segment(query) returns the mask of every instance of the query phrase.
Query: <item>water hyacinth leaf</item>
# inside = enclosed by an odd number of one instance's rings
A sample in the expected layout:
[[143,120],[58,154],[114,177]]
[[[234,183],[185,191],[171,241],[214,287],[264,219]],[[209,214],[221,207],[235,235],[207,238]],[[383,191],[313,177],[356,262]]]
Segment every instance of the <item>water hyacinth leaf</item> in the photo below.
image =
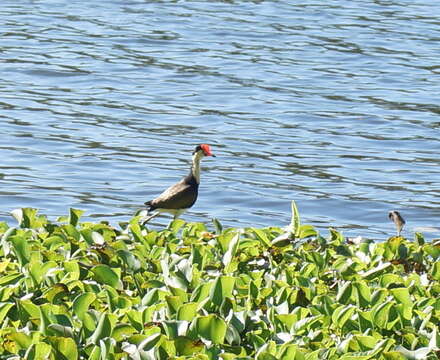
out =
[[120,323],[116,324],[112,332],[112,338],[116,340],[115,341],[119,342],[124,340],[128,338],[132,335],[138,331],[132,326],[128,324]]
[[73,360],[78,359],[78,355],[77,346],[75,342],[72,338],[68,337],[48,337],[49,341],[53,348],[56,359],[65,360]]
[[224,255],[222,260],[225,267],[225,272],[228,273],[231,271],[230,265],[232,261],[236,254],[239,245],[240,239],[240,234],[238,231],[237,234],[233,237],[229,243],[228,248],[228,249]]
[[409,350],[400,345],[398,345],[395,349],[405,356],[405,359],[410,360],[426,360],[428,355],[431,351],[429,347],[423,347],[416,350]]
[[78,318],[82,320],[84,319],[84,315],[88,310],[90,305],[96,300],[96,296],[95,294],[90,292],[89,292],[84,293],[79,295],[74,299],[72,307],[74,312]]
[[175,339],[180,336],[185,336],[187,332],[189,326],[189,322],[185,321],[171,320],[166,320],[168,321],[163,321],[162,324],[166,334],[169,339]]
[[383,352],[384,359],[387,360],[407,360],[408,358],[404,356],[401,352],[395,351],[390,351],[388,352]]
[[94,346],[88,358],[88,360],[103,360],[103,358],[101,356],[101,347],[99,346]]
[[75,336],[72,327],[65,326],[58,324],[49,324],[48,327],[55,335],[63,337],[67,337],[74,338]]
[[312,225],[301,225],[299,228],[299,230],[297,236],[300,239],[304,239],[310,237],[314,237],[318,235],[317,231],[315,229]]
[[185,221],[181,219],[175,219],[169,224],[168,228],[172,233],[177,234],[178,232],[182,227],[185,223]]
[[400,288],[396,288],[390,289],[390,291],[393,296],[396,300],[397,302],[402,304],[406,307],[411,308],[415,305],[411,299],[411,297],[408,288],[404,287],[398,287]]
[[128,269],[132,271],[136,271],[140,269],[141,268],[141,264],[137,257],[131,252],[127,250],[123,249],[117,251],[117,255],[121,258],[126,265]]
[[38,307],[39,313],[40,324],[39,329],[40,332],[45,335],[53,335],[54,333],[49,327],[50,324],[56,323],[56,321],[53,315],[53,312],[55,308],[51,305],[49,304],[44,304]]
[[148,351],[155,347],[160,341],[162,337],[162,334],[159,332],[150,336],[144,340],[138,345],[138,349],[144,351]]
[[193,292],[191,296],[191,302],[194,302],[199,303],[205,299],[209,296],[210,296],[210,291],[214,282],[210,282],[206,283],[202,283],[198,286],[196,288]]
[[193,340],[187,337],[182,336],[178,336],[174,341],[174,344],[178,355],[183,356],[190,356],[196,353],[200,353],[204,346],[203,342],[199,340]]
[[197,314],[199,304],[195,302],[191,302],[182,305],[178,308],[176,317],[178,321],[179,320],[192,321]]
[[219,276],[215,281],[210,291],[210,299],[215,305],[220,306],[226,297],[231,297],[235,282],[235,277],[227,276]]
[[[13,341],[14,341],[18,348],[19,349],[26,349],[26,350],[31,346],[32,342],[32,337],[22,332],[13,332],[8,335],[7,338]],[[1,320],[0,320],[1,323],[3,321]]]
[[264,230],[255,228],[252,228],[252,230],[256,236],[259,241],[266,247],[270,247],[271,245],[271,243]]
[[30,257],[30,251],[31,249],[27,238],[23,235],[15,235],[9,237],[9,241],[12,243],[12,247],[21,267],[22,267],[29,263]]
[[217,234],[221,234],[223,230],[223,227],[219,220],[215,218],[213,218],[212,221],[215,229],[215,233]]
[[32,208],[23,208],[21,209],[16,209],[11,211],[11,215],[16,219],[18,223],[21,228],[36,229],[41,227],[47,223],[47,219],[43,216],[38,216],[38,209]]
[[346,281],[339,289],[336,297],[336,301],[342,304],[346,304],[350,303],[350,300],[352,295],[353,287],[351,282],[350,281]]
[[439,351],[440,349],[440,337],[438,329],[438,326],[434,326],[429,343],[429,348],[432,350]]
[[62,298],[68,295],[69,293],[68,287],[65,284],[61,283],[56,283],[44,294],[45,298],[51,303],[56,303],[60,302]]
[[167,303],[170,314],[175,314],[179,308],[183,303],[182,299],[178,296],[166,296],[165,299]]
[[293,234],[295,234],[295,237],[298,237],[300,233],[300,225],[301,225],[300,221],[300,217],[298,209],[294,200],[291,203],[291,219],[290,224],[289,226]]
[[129,228],[129,230],[136,242],[143,243],[145,244],[144,239],[141,228],[138,222],[134,222],[136,223],[130,223]]
[[196,333],[201,337],[208,340],[213,342],[215,344],[222,344],[226,335],[227,325],[225,321],[214,314],[211,314],[206,316],[202,316],[195,319],[195,325]]
[[342,305],[336,309],[332,315],[332,321],[337,324],[341,329],[352,315],[353,315],[356,310],[356,306],[350,305],[346,306]]
[[362,274],[362,278],[366,280],[371,280],[376,278],[383,274],[392,268],[392,264],[388,262],[379,265],[367,271],[366,271]]
[[92,268],[92,271],[94,275],[94,279],[99,282],[108,285],[112,286],[113,288],[120,289],[122,288],[122,285],[120,281],[119,277],[114,270],[107,265],[102,264],[96,266]]
[[100,246],[105,244],[105,240],[103,236],[103,235],[96,231],[91,231],[90,237],[91,235],[92,244]]
[[298,349],[297,345],[291,344],[287,344],[285,347],[284,345],[280,351],[280,354],[277,355],[277,359],[282,360],[305,360],[305,357],[303,353]]
[[390,310],[391,306],[393,305],[391,301],[386,301],[388,302],[381,303],[377,305],[372,314],[374,323],[377,326],[384,329],[387,324],[389,318]]
[[49,261],[42,264],[38,261],[35,261],[30,265],[29,270],[30,274],[34,280],[36,284],[40,284],[43,279],[43,278],[50,269],[55,268],[57,267],[57,263],[54,261]]
[[367,284],[363,281],[357,281],[359,282],[354,282],[353,285],[356,290],[357,297],[358,303],[360,307],[364,308],[370,305],[371,301],[371,293],[370,289]]
[[24,356],[24,360],[38,360],[50,358],[51,360],[55,358],[54,357],[49,355],[52,355],[52,348],[50,344],[43,342],[38,342],[36,343],[31,345],[26,352]]
[[434,261],[437,261],[440,257],[440,246],[438,245],[426,244],[423,246],[423,250],[424,252],[432,257]]
[[84,213],[84,211],[82,210],[71,208],[69,210],[69,214],[68,223],[73,226],[77,226],[79,221],[79,220]]
[[110,336],[112,332],[112,327],[111,322],[107,313],[102,313],[99,319],[98,325],[97,326],[95,330],[90,339],[90,343],[97,345],[99,345],[100,340]]
[[431,275],[433,278],[434,279],[440,281],[440,261],[436,261],[433,265],[431,273]]
[[15,305],[14,303],[2,302],[0,302],[0,324],[2,324],[4,319],[8,313],[11,308]]

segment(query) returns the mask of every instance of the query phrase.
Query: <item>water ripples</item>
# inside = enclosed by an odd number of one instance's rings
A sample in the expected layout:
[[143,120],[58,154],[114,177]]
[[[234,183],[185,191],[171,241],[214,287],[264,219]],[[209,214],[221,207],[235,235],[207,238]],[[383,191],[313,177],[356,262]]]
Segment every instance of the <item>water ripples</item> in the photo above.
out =
[[193,145],[202,142],[212,143],[218,158],[205,161],[201,196],[196,206],[184,218],[203,221],[214,216],[231,226],[283,225],[289,221],[289,200],[296,199],[304,220],[320,227],[337,226],[350,235],[361,234],[379,239],[394,230],[386,215],[389,210],[397,209],[407,216],[408,228],[436,226],[440,191],[438,176],[439,81],[438,42],[440,38],[439,3],[416,1],[335,1],[331,3],[308,1],[296,5],[286,1],[181,1],[169,2],[155,1],[65,2],[58,0],[13,2],[6,0],[2,6],[2,81],[0,85],[0,151],[1,219],[8,219],[9,210],[23,206],[37,207],[52,217],[65,214],[69,206],[85,209],[90,217],[126,220],[142,203],[185,174]]

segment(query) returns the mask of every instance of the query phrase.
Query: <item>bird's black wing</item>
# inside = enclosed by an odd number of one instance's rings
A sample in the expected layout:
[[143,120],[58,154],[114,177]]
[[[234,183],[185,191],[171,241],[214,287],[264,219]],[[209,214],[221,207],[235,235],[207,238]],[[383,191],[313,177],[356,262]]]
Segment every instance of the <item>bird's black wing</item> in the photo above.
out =
[[150,206],[150,210],[159,209],[183,209],[190,208],[194,204],[197,199],[198,193],[198,184],[188,183],[183,180],[168,188],[160,195],[156,198],[152,200],[145,203],[145,204]]

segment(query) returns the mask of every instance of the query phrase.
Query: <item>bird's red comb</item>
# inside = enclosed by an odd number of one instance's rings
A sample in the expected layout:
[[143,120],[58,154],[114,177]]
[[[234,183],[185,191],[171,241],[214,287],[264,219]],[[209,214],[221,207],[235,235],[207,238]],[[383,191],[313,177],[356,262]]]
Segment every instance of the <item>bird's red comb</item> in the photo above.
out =
[[200,146],[203,151],[206,157],[207,156],[214,156],[211,151],[211,147],[207,144],[201,144]]

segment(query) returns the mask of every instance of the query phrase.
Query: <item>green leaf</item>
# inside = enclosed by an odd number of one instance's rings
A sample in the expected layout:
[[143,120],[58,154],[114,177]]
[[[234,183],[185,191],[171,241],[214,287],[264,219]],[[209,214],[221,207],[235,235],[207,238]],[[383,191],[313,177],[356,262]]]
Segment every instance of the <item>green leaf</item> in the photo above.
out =
[[431,276],[436,280],[440,281],[440,261],[436,261],[433,265],[432,267]]
[[412,302],[411,297],[408,288],[404,287],[400,287],[402,288],[394,288],[389,290],[398,303],[400,303],[404,305],[404,307],[412,308],[414,305],[413,300]]
[[367,271],[362,274],[362,278],[366,280],[370,280],[374,279],[379,276],[388,271],[393,266],[391,263],[387,262],[385,263],[383,263]]
[[78,359],[78,354],[77,347],[75,342],[72,338],[68,337],[49,337],[49,341],[55,351],[56,360],[60,359],[64,360],[73,360]]
[[181,219],[173,219],[175,220],[171,221],[168,227],[168,231],[169,229],[172,233],[177,234],[180,229],[181,229],[184,224],[185,226],[185,221]]
[[31,251],[28,240],[24,235],[14,235],[9,237],[9,240],[12,244],[13,249],[16,256],[19,261],[21,267],[22,267],[29,263],[30,259],[30,251]]
[[52,305],[48,304],[44,304],[38,307],[39,313],[40,322],[39,331],[44,335],[51,335],[54,333],[50,330],[49,325],[53,323],[54,323],[53,311],[54,307]]
[[11,212],[12,216],[17,220],[21,228],[32,229],[36,229],[40,228],[47,223],[47,219],[43,216],[37,216],[38,209],[32,208],[23,208],[21,209],[16,209]]
[[332,321],[337,324],[341,329],[352,315],[353,315],[356,310],[356,307],[352,305],[347,305],[349,306],[342,305],[336,309],[332,315]]
[[386,301],[388,302],[380,303],[373,309],[373,313],[372,313],[374,324],[380,328],[385,328],[387,324],[389,317],[390,313],[390,309],[393,305],[391,301]]
[[298,209],[294,200],[291,203],[291,221],[289,226],[293,234],[295,234],[295,237],[299,237],[300,233],[300,225],[301,225],[299,213]]
[[439,351],[440,349],[440,337],[438,329],[438,326],[434,326],[429,343],[429,348],[432,350]]
[[427,347],[423,347],[418,349],[414,351],[408,350],[399,344],[396,348],[397,351],[404,355],[406,360],[426,360],[428,354],[432,351]]
[[90,339],[90,343],[97,345],[99,345],[100,340],[110,336],[112,332],[112,326],[109,317],[107,313],[102,313],[99,320],[98,324],[95,330]]
[[140,269],[141,268],[141,264],[137,257],[131,252],[127,250],[123,249],[117,251],[119,258],[121,258],[126,265],[128,269],[132,271],[136,271]]
[[24,357],[27,360],[38,360],[47,359],[48,355],[52,354],[52,346],[44,342],[38,342],[36,343],[31,345]]
[[235,282],[235,277],[227,276],[219,276],[215,281],[210,291],[210,300],[219,307],[226,297],[231,297]]
[[84,211],[82,210],[71,208],[69,210],[69,214],[68,223],[73,226],[77,226],[79,221],[79,220],[84,213]]
[[79,295],[74,299],[72,307],[74,312],[78,318],[82,320],[84,319],[84,315],[88,310],[90,305],[96,300],[96,296],[95,294],[90,292],[89,292],[84,293]]
[[35,282],[36,285],[40,285],[41,281],[42,282],[43,278],[50,269],[55,268],[57,267],[57,263],[54,261],[49,261],[42,264],[38,261],[36,261],[31,263],[29,270],[30,274]]
[[0,302],[0,324],[3,324],[3,321],[6,316],[11,308],[15,305],[14,303],[2,302]]
[[106,265],[100,264],[91,269],[94,275],[94,279],[99,282],[110,286],[116,289],[122,289],[122,285],[120,281],[119,277],[117,274],[113,269]]
[[[22,332],[13,332],[8,335],[8,337],[12,339],[18,347],[20,349],[26,349],[26,350],[31,346],[32,342],[32,338]],[[1,319],[0,322],[2,322]]]
[[195,326],[196,332],[199,336],[211,341],[215,344],[223,344],[225,335],[226,335],[227,325],[225,321],[214,314],[211,314],[206,316],[202,316],[195,319]]
[[351,282],[350,281],[346,281],[341,287],[339,287],[338,293],[336,297],[336,301],[342,304],[349,304],[352,295],[353,287]]
[[260,240],[266,247],[270,247],[271,245],[271,243],[266,234],[263,230],[256,228],[252,228],[252,230],[255,234],[258,240]]
[[228,249],[224,255],[222,260],[225,267],[225,272],[228,273],[232,270],[231,269],[230,265],[233,259],[236,254],[240,241],[240,234],[238,231],[237,233],[232,239],[229,243],[228,248]]
[[364,308],[369,306],[371,301],[371,293],[370,289],[366,284],[364,281],[357,281],[359,282],[354,282],[353,285],[356,290],[358,303],[360,307]]
[[176,316],[177,320],[181,320],[192,321],[195,317],[197,314],[197,312],[199,304],[195,302],[191,302],[181,305],[179,308]]
[[165,299],[167,303],[168,307],[168,309],[172,315],[176,313],[178,309],[183,303],[182,299],[178,296],[166,296]]
[[193,340],[187,337],[182,336],[178,336],[174,341],[174,344],[178,355],[183,356],[190,356],[194,354],[195,353],[200,353],[204,346],[203,342]]
[[215,218],[213,218],[212,221],[213,222],[216,234],[221,234],[223,229],[223,228],[219,220]]
[[310,237],[314,237],[318,235],[318,233],[312,225],[301,225],[299,228],[297,236],[300,239],[304,239]]
[[148,351],[155,347],[160,341],[162,337],[162,334],[159,332],[150,336],[141,342],[138,346],[138,348],[139,350]]

